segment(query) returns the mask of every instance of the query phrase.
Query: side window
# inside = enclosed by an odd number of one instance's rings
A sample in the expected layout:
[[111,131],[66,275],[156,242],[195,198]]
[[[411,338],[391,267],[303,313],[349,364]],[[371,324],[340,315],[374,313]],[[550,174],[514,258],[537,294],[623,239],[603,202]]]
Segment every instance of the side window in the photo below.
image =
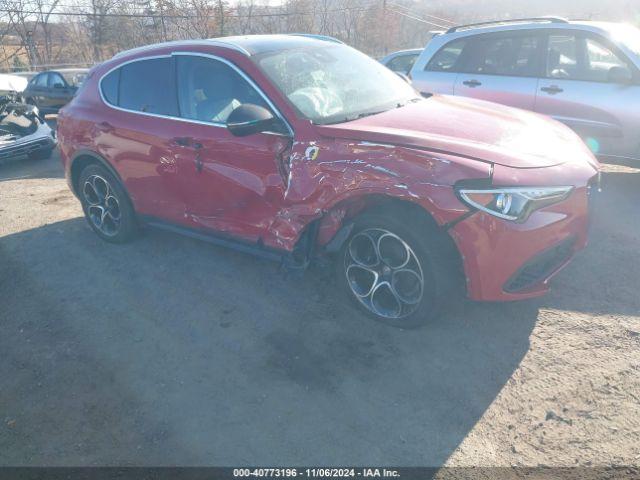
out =
[[515,36],[513,37],[478,37],[474,43],[472,53],[465,69],[466,72],[479,74],[513,76],[537,76],[539,39],[535,36]]
[[620,68],[629,69],[628,64],[609,48],[595,39],[568,34],[570,35],[549,35],[547,58],[547,77],[552,78],[598,82],[608,82],[611,70]]
[[547,77],[563,79],[578,79],[580,76],[579,72],[578,51],[578,40],[575,35],[550,35],[548,42],[546,71]]
[[63,78],[60,74],[56,73],[49,73],[48,78],[48,87],[51,88],[56,87],[54,86],[58,84],[63,86],[65,86],[65,82]]
[[628,68],[627,64],[623,61],[613,52],[609,48],[590,38],[585,38],[586,68],[586,75],[590,81],[609,82],[609,73],[611,69],[616,67],[621,68]]
[[224,124],[232,111],[241,104],[248,103],[256,104],[268,109],[268,105],[256,90],[236,71],[225,63],[209,58],[197,56],[182,55],[177,57],[177,68],[178,98],[181,116],[185,118],[207,122]]
[[387,64],[388,68],[395,72],[406,73],[410,71],[418,56],[417,54],[408,54],[404,55],[400,55],[391,59]]
[[39,87],[47,87],[47,81],[49,74],[45,73],[38,75],[34,80],[34,86]]
[[449,43],[440,49],[429,62],[425,68],[426,71],[443,72],[458,72],[460,68],[462,53],[466,45],[466,40],[456,40]]
[[178,112],[172,72],[172,63],[171,58],[157,58],[138,61],[127,64],[120,68],[119,97],[119,106],[126,109],[149,113],[172,116],[177,116]]
[[113,105],[118,105],[118,94],[120,74],[120,67],[102,78],[101,83],[102,94],[107,102]]

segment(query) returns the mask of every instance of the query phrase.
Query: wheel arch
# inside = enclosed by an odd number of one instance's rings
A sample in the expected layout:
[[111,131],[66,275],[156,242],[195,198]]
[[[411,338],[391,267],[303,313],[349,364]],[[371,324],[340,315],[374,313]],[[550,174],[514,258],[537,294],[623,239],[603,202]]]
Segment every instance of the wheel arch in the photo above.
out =
[[81,172],[88,166],[92,164],[97,164],[106,168],[109,172],[113,174],[120,183],[125,191],[123,180],[115,168],[105,159],[101,155],[89,150],[80,150],[73,155],[69,169],[70,173],[71,186],[75,195],[79,195],[78,184]]
[[318,219],[318,234],[317,243],[331,252],[340,248],[342,241],[346,240],[346,236],[340,234],[350,227],[349,226],[357,216],[374,211],[378,213],[392,215],[405,215],[413,220],[419,220],[433,228],[440,229],[440,224],[429,210],[422,205],[409,198],[381,193],[365,193],[357,195],[353,195],[338,201]]

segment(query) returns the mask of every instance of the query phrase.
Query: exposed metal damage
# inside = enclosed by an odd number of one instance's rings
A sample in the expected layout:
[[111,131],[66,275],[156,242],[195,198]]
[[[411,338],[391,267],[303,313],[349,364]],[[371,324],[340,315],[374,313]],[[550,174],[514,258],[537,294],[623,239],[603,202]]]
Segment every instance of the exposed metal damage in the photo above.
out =
[[0,97],[0,162],[26,157],[33,158],[47,158],[55,145],[55,140],[51,129],[39,116],[37,108],[20,102],[17,94],[11,94]]

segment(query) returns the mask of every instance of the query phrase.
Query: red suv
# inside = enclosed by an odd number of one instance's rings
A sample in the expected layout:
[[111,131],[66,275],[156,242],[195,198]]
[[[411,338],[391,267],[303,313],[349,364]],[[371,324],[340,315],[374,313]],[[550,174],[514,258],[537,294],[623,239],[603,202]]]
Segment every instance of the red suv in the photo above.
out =
[[162,227],[284,262],[291,267],[304,267],[316,257],[335,257],[339,287],[370,315],[395,326],[410,327],[424,323],[435,314],[454,289],[464,289],[471,300],[521,300],[545,293],[548,281],[586,242],[589,190],[598,177],[598,163],[577,136],[566,127],[543,116],[481,101],[444,96],[420,97],[408,83],[369,57],[341,43],[301,36],[276,35],[173,42],[127,51],[92,69],[77,96],[59,115],[59,143],[68,183],[81,202],[90,226],[104,241],[123,242],[132,238],[141,223]]

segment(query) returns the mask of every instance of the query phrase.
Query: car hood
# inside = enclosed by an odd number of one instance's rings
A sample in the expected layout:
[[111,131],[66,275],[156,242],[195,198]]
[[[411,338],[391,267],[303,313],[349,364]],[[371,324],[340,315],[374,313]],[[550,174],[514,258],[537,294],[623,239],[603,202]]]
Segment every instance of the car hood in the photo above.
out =
[[597,164],[592,154],[578,136],[567,127],[549,118],[534,113],[484,101],[459,97],[435,95],[430,98],[382,113],[339,124],[319,126],[320,134],[332,137],[397,145],[446,153],[517,168],[536,168],[553,166],[572,161],[586,161]]

